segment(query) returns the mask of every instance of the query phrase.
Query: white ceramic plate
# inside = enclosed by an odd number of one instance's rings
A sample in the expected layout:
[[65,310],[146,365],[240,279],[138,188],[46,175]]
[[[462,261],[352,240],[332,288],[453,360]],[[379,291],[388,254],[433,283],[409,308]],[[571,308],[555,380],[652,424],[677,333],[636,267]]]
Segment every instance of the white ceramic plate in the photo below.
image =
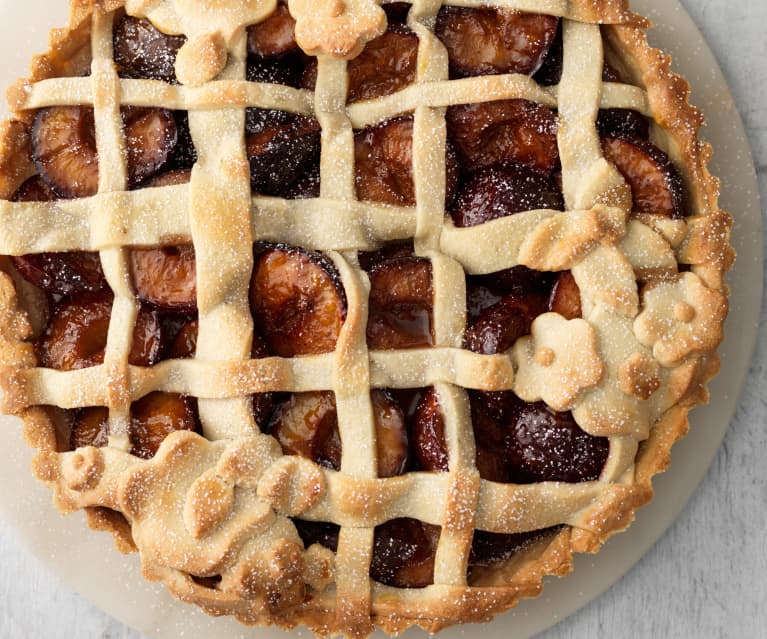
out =
[[[753,292],[762,290],[762,228],[755,171],[743,127],[725,80],[704,39],[677,0],[635,0],[633,6],[659,26],[651,32],[652,43],[675,55],[675,68],[694,85],[693,102],[702,108],[711,124],[704,133],[717,151],[711,170],[726,184],[721,205],[735,214],[733,241],[739,256],[729,279],[732,287],[732,309],[727,327],[727,338],[722,348],[723,371],[710,386],[714,403],[693,411],[691,434],[674,448],[672,470],[655,480],[656,499],[642,511],[629,531],[612,539],[598,555],[576,558],[574,574],[563,580],[549,579],[541,598],[523,602],[519,607],[482,628],[487,639],[525,639],[553,625],[599,595],[633,566],[674,520],[705,473],[733,415],[741,393],[757,333],[760,299]],[[2,416],[0,420],[4,443],[0,450],[0,486],[15,486],[13,491],[0,491],[0,515],[16,529],[18,536],[32,552],[71,587],[116,618],[155,639],[232,639],[246,635],[272,639],[294,638],[299,634],[264,628],[252,633],[229,618],[211,619],[193,607],[172,600],[163,587],[143,581],[137,556],[124,557],[115,552],[109,535],[87,530],[81,512],[63,519],[51,506],[49,491],[34,480],[29,471],[31,453],[21,439],[19,420]],[[66,23],[66,0],[0,0],[0,60],[0,88],[24,74],[31,54],[44,50],[48,28]],[[457,639],[470,629],[452,628],[440,634],[441,639]],[[423,635],[418,631],[409,631],[406,636]]]

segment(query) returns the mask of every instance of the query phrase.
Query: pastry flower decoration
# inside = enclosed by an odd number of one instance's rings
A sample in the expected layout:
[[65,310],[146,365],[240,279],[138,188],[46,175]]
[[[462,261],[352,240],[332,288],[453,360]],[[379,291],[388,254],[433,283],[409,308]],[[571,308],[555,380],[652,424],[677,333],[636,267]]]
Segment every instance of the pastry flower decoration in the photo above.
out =
[[653,355],[663,366],[670,367],[677,365],[689,355],[699,352],[707,352],[715,349],[723,338],[723,325],[728,309],[727,297],[721,292],[707,287],[698,276],[691,272],[686,272],[669,281],[663,281],[646,287],[643,293],[643,309],[634,322],[634,332],[640,343],[652,349]]
[[[167,437],[153,459],[144,461],[117,449],[88,447],[62,455],[41,455],[36,462],[37,473],[48,482],[60,477],[57,499],[63,510],[100,505],[123,513],[132,525],[132,537],[141,554],[143,567],[150,574],[177,571],[203,577],[216,575],[221,577],[220,589],[258,602],[280,592],[280,604],[291,605],[303,601],[305,585],[323,589],[332,575],[332,552],[313,547],[307,551],[287,516],[300,514],[314,505],[326,492],[321,470],[307,460],[283,457],[275,439],[260,435],[243,437],[237,440],[212,442],[192,432],[179,431]],[[319,556],[323,570],[307,569],[304,552]],[[291,567],[287,582],[282,572],[271,568],[283,564]],[[321,573],[323,584],[315,578]]]
[[309,55],[318,55],[325,54],[340,58],[352,59],[361,52],[366,43],[382,34],[386,28],[386,15],[375,0],[293,0],[289,0],[290,12],[296,21],[295,32],[296,43]]
[[592,326],[583,319],[568,320],[556,313],[546,313],[536,318],[532,324],[530,336],[520,338],[513,346],[513,355],[517,368],[513,391],[527,403],[542,400],[554,410],[563,411],[572,409],[577,398],[584,391],[599,384],[603,373],[603,365],[598,351],[596,334]]

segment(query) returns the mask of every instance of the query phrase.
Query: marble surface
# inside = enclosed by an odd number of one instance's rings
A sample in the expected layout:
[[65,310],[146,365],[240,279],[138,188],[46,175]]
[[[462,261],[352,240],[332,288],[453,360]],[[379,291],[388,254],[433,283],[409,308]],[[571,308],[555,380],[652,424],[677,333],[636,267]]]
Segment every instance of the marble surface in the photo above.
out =
[[[737,638],[767,638],[767,579],[767,555],[764,550],[764,535],[767,528],[767,474],[764,470],[767,451],[767,339],[763,336],[767,315],[767,302],[761,312],[759,341],[739,408],[711,468],[679,518],[642,560],[600,598],[540,635],[538,639],[573,639],[583,637],[631,637],[642,639],[660,637]],[[144,639],[140,634],[120,624],[90,604],[53,576],[41,562],[31,556],[11,529],[0,520],[0,639]],[[681,0],[709,42],[727,78],[746,126],[758,172],[763,214],[767,208],[767,65],[764,60],[762,31],[767,20],[767,3],[761,0]]]

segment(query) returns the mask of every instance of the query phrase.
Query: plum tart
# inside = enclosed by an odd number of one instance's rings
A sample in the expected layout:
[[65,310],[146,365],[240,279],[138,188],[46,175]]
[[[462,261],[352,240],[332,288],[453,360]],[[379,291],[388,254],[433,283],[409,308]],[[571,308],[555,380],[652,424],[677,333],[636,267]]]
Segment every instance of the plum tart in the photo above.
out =
[[244,624],[306,625],[319,635],[367,636],[377,626],[392,634],[416,624],[432,632],[453,624],[486,620],[541,591],[543,576],[567,574],[575,552],[594,552],[652,497],[651,477],[667,467],[671,445],[688,430],[688,410],[706,400],[729,303],[724,276],[732,262],[729,216],[717,207],[718,181],[706,170],[711,151],[697,136],[703,117],[688,103],[689,85],[671,72],[669,58],[646,44],[646,21],[621,0],[378,3],[374,0],[218,0],[215,12],[205,2],[73,1],[69,28],[52,31],[50,49],[8,93],[13,118],[0,127],[0,385],[3,411],[20,416],[36,455],[33,468],[63,512],[86,509],[91,526],[112,532],[119,550],[139,552],[145,576],[213,615],[233,615]]

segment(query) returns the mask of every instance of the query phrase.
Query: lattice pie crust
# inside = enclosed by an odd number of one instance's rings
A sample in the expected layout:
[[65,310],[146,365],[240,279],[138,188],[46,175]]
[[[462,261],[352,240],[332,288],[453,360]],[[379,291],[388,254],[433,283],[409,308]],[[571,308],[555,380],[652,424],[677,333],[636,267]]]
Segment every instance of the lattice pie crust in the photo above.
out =
[[[174,595],[215,615],[232,614],[245,623],[305,624],[319,634],[367,635],[376,625],[392,633],[417,623],[432,632],[453,623],[484,620],[540,592],[543,575],[568,573],[573,552],[595,552],[609,536],[629,525],[636,509],[651,498],[651,477],[667,466],[671,445],[688,430],[687,410],[707,399],[706,383],[716,372],[728,296],[723,275],[732,263],[728,215],[717,208],[718,183],[706,170],[711,150],[696,137],[703,118],[687,101],[688,85],[670,71],[668,57],[646,45],[644,21],[619,0],[504,0],[496,5],[562,17],[564,64],[560,84],[546,88],[517,73],[448,80],[447,53],[432,31],[440,1],[414,0],[406,22],[419,38],[416,82],[390,96],[346,105],[347,61],[386,28],[385,15],[372,0],[289,0],[300,46],[318,59],[316,91],[245,81],[246,27],[272,14],[275,0],[189,2],[185,0],[73,0],[70,28],[52,32],[50,50],[8,94],[15,119],[3,124],[0,140],[0,197],[9,198],[36,170],[31,158],[29,129],[36,109],[53,105],[93,105],[100,167],[97,196],[67,200],[0,203],[0,254],[11,255],[72,250],[98,251],[114,299],[104,364],[69,372],[38,368],[30,341],[44,322],[39,292],[19,278],[6,258],[0,284],[0,379],[4,411],[22,416],[28,441],[39,450],[33,466],[64,513],[87,507],[92,525],[112,531],[121,550],[138,550],[146,578],[163,581]],[[530,210],[470,228],[456,228],[445,214],[445,106],[521,97],[556,109],[565,211]],[[571,411],[582,430],[610,439],[609,457],[598,480],[579,483],[502,484],[479,480],[466,389],[513,390],[521,399]],[[250,359],[252,327],[248,289],[256,240],[286,243],[323,252],[336,264],[349,308],[335,352],[305,357]],[[125,247],[166,244],[180,239],[195,243],[199,320],[196,357],[144,367],[128,365],[128,355],[137,309]],[[547,313],[506,353],[485,356],[461,348],[466,319],[464,273],[490,273],[520,264],[542,271],[571,270],[581,292],[582,320]],[[365,338],[369,285],[356,254],[407,237],[432,264],[434,348],[369,352]],[[315,116],[322,128],[320,199],[295,200],[251,195],[243,138],[245,108],[254,106]],[[631,193],[617,169],[604,159],[594,123],[599,108],[629,108],[652,118],[651,135],[682,173],[692,214],[683,219],[631,214]],[[417,388],[435,385],[445,417],[450,470],[377,478],[370,388]],[[128,191],[119,105],[154,106],[187,111],[198,158],[190,183]],[[334,390],[344,452],[339,473],[289,455],[255,425],[249,399],[256,392]],[[404,113],[413,114],[415,208],[362,202],[355,198],[353,131]],[[374,527],[399,516],[441,526],[432,585],[416,589],[388,587],[369,578]],[[123,8],[131,15],[148,18],[161,31],[188,36],[176,59],[177,84],[118,78],[112,50],[113,13]],[[150,461],[131,456],[126,430],[130,403],[156,389],[197,397],[204,437],[184,431],[170,435]],[[61,453],[60,409],[109,406],[109,446]],[[558,527],[504,562],[466,574],[474,529],[511,533]],[[317,544],[305,549],[289,517],[340,524],[337,553]],[[605,54],[631,84],[601,81]],[[497,4],[461,0],[461,7]]]

